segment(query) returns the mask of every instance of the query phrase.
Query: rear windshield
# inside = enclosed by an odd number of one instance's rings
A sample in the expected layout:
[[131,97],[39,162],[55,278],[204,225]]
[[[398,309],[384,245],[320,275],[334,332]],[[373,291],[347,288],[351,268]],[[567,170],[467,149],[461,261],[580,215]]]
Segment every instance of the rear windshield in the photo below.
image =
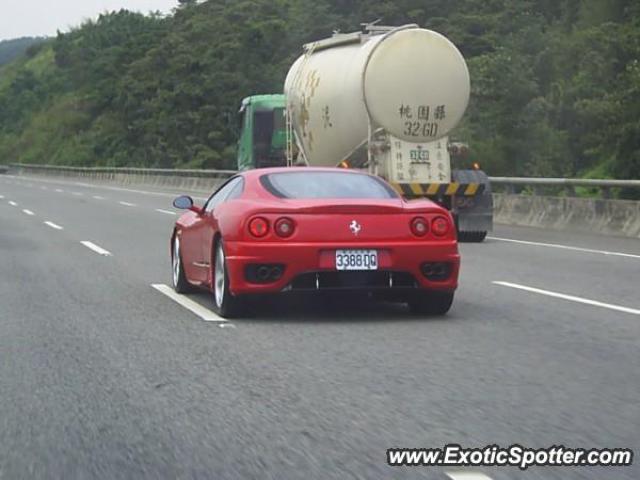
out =
[[397,193],[381,180],[372,176],[350,172],[341,172],[297,171],[295,172],[282,172],[263,175],[260,179],[264,187],[277,197],[295,199],[334,199],[338,198],[351,199],[384,199],[397,198]]

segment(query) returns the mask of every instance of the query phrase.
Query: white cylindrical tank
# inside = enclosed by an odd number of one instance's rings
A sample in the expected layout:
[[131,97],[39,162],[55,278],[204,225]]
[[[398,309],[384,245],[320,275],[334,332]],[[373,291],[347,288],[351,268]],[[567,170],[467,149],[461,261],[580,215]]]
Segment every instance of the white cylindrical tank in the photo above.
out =
[[360,145],[368,139],[369,120],[374,128],[383,128],[396,138],[415,143],[430,142],[445,136],[461,119],[468,103],[470,91],[470,81],[467,66],[459,50],[445,37],[435,32],[413,26],[406,26],[378,35],[360,34],[337,35],[330,39],[307,46],[307,51],[291,67],[285,82],[285,93],[294,128],[309,163],[318,166],[333,166],[345,159]]

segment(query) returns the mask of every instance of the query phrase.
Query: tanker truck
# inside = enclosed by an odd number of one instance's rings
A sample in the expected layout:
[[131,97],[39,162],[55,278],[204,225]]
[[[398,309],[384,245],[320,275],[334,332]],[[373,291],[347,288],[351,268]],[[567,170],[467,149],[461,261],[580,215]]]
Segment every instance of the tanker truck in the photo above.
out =
[[451,169],[451,156],[459,149],[456,143],[449,143],[449,133],[458,124],[466,109],[470,93],[470,81],[467,66],[460,52],[448,39],[438,33],[411,25],[388,27],[366,24],[361,31],[345,34],[336,32],[332,37],[304,45],[302,54],[289,69],[284,86],[284,94],[256,95],[244,99],[240,108],[241,128],[237,160],[238,170],[287,165],[306,165],[364,169],[387,180],[405,199],[427,197],[449,209],[455,217],[460,241],[482,241],[492,228],[493,206],[488,176],[479,169]]

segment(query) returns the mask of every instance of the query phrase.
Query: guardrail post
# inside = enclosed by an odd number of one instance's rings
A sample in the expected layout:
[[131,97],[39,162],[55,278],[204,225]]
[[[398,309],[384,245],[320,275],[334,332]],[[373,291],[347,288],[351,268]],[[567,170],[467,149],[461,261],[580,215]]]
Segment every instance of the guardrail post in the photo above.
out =
[[602,197],[602,198],[606,199],[610,199],[611,197],[611,191],[610,187],[605,186],[601,187]]

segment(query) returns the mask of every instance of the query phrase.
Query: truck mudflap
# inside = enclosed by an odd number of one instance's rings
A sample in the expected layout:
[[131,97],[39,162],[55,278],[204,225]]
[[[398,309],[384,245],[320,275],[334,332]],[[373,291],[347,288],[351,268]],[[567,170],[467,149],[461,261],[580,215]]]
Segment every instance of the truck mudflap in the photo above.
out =
[[479,193],[473,196],[455,196],[452,203],[452,212],[456,220],[459,240],[463,242],[482,242],[488,232],[493,230],[493,200],[491,192],[491,188],[488,176],[482,170],[452,170],[452,178],[455,182],[464,183],[479,183],[483,188],[479,189]]

